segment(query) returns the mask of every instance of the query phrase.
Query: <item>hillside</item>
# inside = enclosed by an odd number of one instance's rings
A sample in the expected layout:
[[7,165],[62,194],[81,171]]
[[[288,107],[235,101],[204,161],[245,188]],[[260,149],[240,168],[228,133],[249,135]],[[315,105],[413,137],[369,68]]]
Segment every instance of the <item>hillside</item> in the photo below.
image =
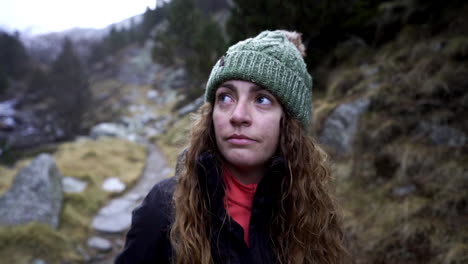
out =
[[[465,224],[468,220],[468,122],[466,118],[468,106],[468,32],[466,17],[453,22],[438,34],[432,35],[423,27],[405,27],[395,40],[376,50],[353,46],[353,54],[342,59],[342,63],[329,72],[327,95],[316,101],[314,130],[333,155],[333,161],[336,174],[335,186],[345,214],[343,221],[347,229],[352,251],[358,263],[466,263],[468,259],[468,231]],[[346,46],[336,49],[334,54],[346,54]]]
[[[468,135],[468,16],[468,7],[466,3],[429,14],[421,14],[414,1],[387,1],[378,7],[394,14],[355,28],[381,30],[375,43],[352,33],[336,43],[321,42],[316,45],[329,45],[324,49],[313,50],[309,58],[320,58],[310,70],[314,78],[312,135],[330,155],[334,178],[330,187],[334,190],[339,204],[349,249],[355,263],[416,263],[468,263]],[[116,31],[101,43],[106,51],[96,55],[96,59],[84,65],[90,100],[79,121],[81,127],[67,137],[60,137],[60,125],[54,118],[53,97],[36,97],[26,77],[11,78],[10,88],[0,98],[9,100],[0,103],[0,125],[13,120],[17,126],[0,127],[0,193],[5,194],[11,186],[18,171],[41,152],[51,153],[63,174],[86,182],[88,186],[83,193],[68,193],[64,195],[64,209],[60,212],[61,225],[56,229],[34,224],[14,227],[0,227],[0,258],[10,262],[30,264],[37,259],[52,263],[109,263],[122,246],[124,233],[104,234],[92,228],[92,219],[111,199],[122,197],[124,191],[109,193],[101,188],[105,179],[114,176],[127,185],[126,191],[136,184],[143,173],[145,160],[157,146],[165,156],[171,169],[157,172],[165,177],[173,173],[178,155],[185,146],[191,124],[191,115],[201,103],[201,99],[192,100],[203,93],[203,77],[209,62],[198,60],[205,55],[212,61],[218,57],[214,49],[195,58],[191,56],[210,47],[199,34],[189,35],[195,39],[193,46],[179,42],[185,35],[168,34],[168,19],[153,21],[156,11],[149,10],[135,29],[139,37],[120,39],[131,31]],[[220,25],[219,29],[206,21],[206,28],[183,24],[179,26],[211,34],[229,34],[228,10],[223,6],[213,15]],[[99,235],[111,241],[111,249],[100,251],[88,245],[88,237]],[[376,10],[358,5],[373,1],[356,1],[359,12],[355,13],[354,19],[365,17]],[[296,22],[310,27],[308,40],[317,39],[318,30],[308,23]],[[213,1],[199,1],[206,4],[201,14],[210,14]],[[54,66],[41,64],[40,68],[47,74]],[[408,9],[413,11],[411,19],[402,20]],[[219,37],[216,48],[221,48],[225,40]],[[9,145],[5,141],[12,138],[18,139]],[[198,71],[194,70],[194,64],[204,68]],[[269,26],[276,26],[277,21],[269,21]],[[165,41],[178,45],[164,46]],[[167,58],[168,54],[177,54],[174,58]],[[157,14],[166,14],[167,8]],[[38,129],[41,133],[32,137]]]

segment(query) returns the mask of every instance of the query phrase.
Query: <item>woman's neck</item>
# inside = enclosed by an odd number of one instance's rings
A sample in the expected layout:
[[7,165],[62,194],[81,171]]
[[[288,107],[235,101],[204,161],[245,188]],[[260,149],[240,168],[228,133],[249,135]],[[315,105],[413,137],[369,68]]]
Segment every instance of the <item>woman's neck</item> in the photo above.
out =
[[233,166],[229,164],[226,164],[226,166],[231,172],[233,176],[237,178],[241,183],[246,184],[255,184],[259,183],[263,176],[265,170],[263,166],[261,167],[239,167]]

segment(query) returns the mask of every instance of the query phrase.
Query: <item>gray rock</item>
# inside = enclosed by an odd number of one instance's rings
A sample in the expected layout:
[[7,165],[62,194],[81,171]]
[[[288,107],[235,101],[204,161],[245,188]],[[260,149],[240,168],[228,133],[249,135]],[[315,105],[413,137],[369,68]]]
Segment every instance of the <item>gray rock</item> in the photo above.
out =
[[88,253],[87,250],[85,250],[82,246],[78,245],[76,248],[76,252],[81,256],[85,263],[89,263],[90,259],[91,261],[91,257]]
[[100,123],[92,128],[90,134],[92,138],[98,138],[103,136],[116,137],[125,137],[126,135],[126,130],[124,126],[120,124],[112,123]]
[[189,113],[194,112],[203,104],[204,100],[204,96],[198,97],[195,101],[183,107],[178,111],[178,115],[181,116],[183,116]]
[[95,236],[90,238],[87,240],[87,245],[91,248],[95,249],[101,252],[107,252],[111,250],[112,249],[112,245],[110,241],[106,239],[99,237]]
[[0,102],[0,116],[14,116],[16,112],[15,107],[17,105],[18,101],[17,99],[12,99],[6,101]]
[[416,191],[416,186],[412,184],[411,184],[409,185],[408,185],[401,187],[394,188],[392,192],[393,192],[393,195],[399,197],[403,197],[408,195]]
[[33,264],[47,264],[47,262],[43,261],[45,260],[39,259],[35,259],[30,263]]
[[421,122],[419,126],[418,130],[424,134],[427,134],[433,144],[438,145],[443,145],[453,147],[460,147],[465,146],[468,142],[468,137],[466,134],[459,130],[450,126],[434,124],[426,122]]
[[96,230],[101,232],[110,233],[121,233],[125,231],[130,226],[131,222],[131,211],[134,209],[135,205],[134,201],[129,200],[125,199],[114,199],[107,205],[100,210],[97,216],[93,219],[92,226]]
[[365,98],[361,98],[350,103],[339,105],[326,120],[321,135],[319,136],[320,142],[334,148],[338,154],[349,154],[352,149],[352,143],[358,126],[358,122],[361,114],[366,111],[369,105],[369,99]]
[[62,204],[63,198],[61,175],[52,157],[48,154],[41,154],[36,158],[25,168],[20,171],[15,177],[11,188],[0,199],[0,225],[14,225],[25,224],[31,222],[39,222],[47,224],[53,228],[57,228],[59,221],[59,216]]
[[182,68],[177,68],[169,71],[166,75],[164,79],[159,83],[159,87],[160,89],[165,91],[172,90],[183,87],[183,86],[187,85],[187,75],[184,69]]
[[120,179],[113,177],[111,178],[109,178],[105,179],[101,187],[104,191],[111,192],[122,192],[126,187],[124,183],[120,181]]
[[63,177],[62,179],[63,191],[66,193],[80,193],[84,191],[87,185],[87,182],[79,180],[75,178],[71,177]]
[[146,164],[147,164],[141,177],[138,181],[124,196],[116,198],[111,201],[99,210],[98,214],[94,218],[92,222],[92,227],[99,232],[120,234],[128,230],[131,224],[131,212],[140,204],[141,200],[151,189],[154,185],[156,183],[167,177],[163,173],[167,167],[166,159],[154,144],[148,144],[148,153]]
[[130,141],[134,142],[138,142],[141,141],[140,137],[128,128],[125,126],[121,124],[113,123],[100,123],[92,128],[90,134],[91,138],[96,139],[100,137],[115,137],[124,139]]
[[147,93],[147,98],[150,100],[155,100],[158,96],[159,94],[157,90],[149,90]]
[[360,71],[367,77],[373,76],[374,75],[379,72],[379,68],[375,66],[369,66],[368,64],[364,64],[360,66]]
[[125,83],[137,85],[141,85],[150,84],[154,83],[155,78],[155,74],[164,68],[160,65],[156,64],[152,61],[151,56],[152,45],[145,44],[143,47],[131,47],[122,52],[125,59],[122,64],[120,62],[117,72],[117,79]]
[[10,131],[12,130],[16,127],[17,123],[13,117],[9,116],[4,117],[0,116],[0,130]]
[[144,195],[142,194],[134,193],[130,193],[128,194],[124,197],[127,197],[125,198],[131,201],[137,201],[142,198],[143,198]]

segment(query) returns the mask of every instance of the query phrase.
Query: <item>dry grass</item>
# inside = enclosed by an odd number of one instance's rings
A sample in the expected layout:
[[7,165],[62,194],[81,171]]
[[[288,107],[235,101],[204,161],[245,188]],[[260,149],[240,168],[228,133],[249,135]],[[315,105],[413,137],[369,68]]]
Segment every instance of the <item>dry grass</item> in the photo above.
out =
[[[358,263],[445,263],[449,258],[452,263],[463,263],[466,251],[468,232],[464,227],[468,217],[467,211],[468,197],[468,176],[466,162],[468,156],[451,148],[430,146],[415,144],[390,144],[381,148],[381,153],[366,154],[362,153],[351,159],[342,161],[334,166],[339,182],[336,187],[344,212],[345,227],[352,242],[351,249],[356,256]],[[413,190],[403,195],[396,194],[395,189],[413,185]],[[394,173],[384,175],[387,171],[391,159],[396,165]],[[383,154],[390,157],[386,164],[376,162]]]
[[156,137],[152,139],[158,146],[167,159],[169,168],[175,168],[177,161],[177,157],[184,148],[188,142],[187,141],[189,137],[190,130],[192,121],[190,115],[186,115],[181,119],[174,123],[162,136]]
[[326,119],[334,110],[338,105],[338,103],[336,102],[325,100],[318,100],[314,102],[314,107],[312,115],[313,125],[312,131],[316,134],[320,133],[322,131],[324,123]]
[[[123,140],[112,138],[104,138],[97,140],[81,140],[76,142],[66,143],[59,146],[57,151],[54,155],[58,167],[63,175],[76,177],[87,182],[87,187],[83,193],[65,194],[62,208],[60,225],[57,231],[47,226],[39,224],[34,224],[12,227],[0,227],[0,259],[6,263],[30,263],[33,258],[42,258],[49,263],[61,263],[65,260],[69,263],[83,263],[77,251],[78,247],[85,248],[84,244],[90,233],[90,225],[92,218],[97,212],[114,194],[108,193],[101,189],[102,182],[108,177],[117,177],[128,186],[133,185],[141,174],[145,165],[146,153],[143,146]],[[21,161],[14,167],[18,168],[24,165],[27,161]],[[16,171],[12,170],[8,172],[15,175]]]
[[346,69],[344,70],[338,71],[334,74],[331,74],[329,84],[327,91],[327,99],[336,100],[341,98],[347,95],[351,95],[354,91],[353,89],[363,78],[359,69]]
[[76,177],[87,181],[96,186],[100,186],[105,178],[110,177],[117,177],[127,184],[133,184],[145,165],[145,150],[143,146],[123,140],[114,138],[103,138],[99,140],[84,140],[62,144],[54,155],[58,166],[63,175]]
[[28,159],[25,159],[15,163],[12,167],[1,165],[0,166],[0,195],[4,195],[2,194],[7,191],[13,182],[14,177],[20,169],[21,169],[28,165],[28,163],[32,160]]
[[[396,40],[387,44],[368,58],[365,66],[380,69],[376,74],[368,75],[359,71],[362,66],[358,64],[342,66],[329,74],[329,91],[326,101],[316,103],[314,111],[314,131],[320,131],[323,122],[337,105],[360,96],[369,96],[371,100],[369,111],[361,116],[359,127],[354,143],[354,155],[348,158],[335,161],[334,170],[337,179],[335,187],[344,212],[344,222],[350,242],[350,247],[358,263],[467,263],[468,259],[468,192],[468,154],[466,146],[451,146],[435,145],[419,127],[422,122],[456,128],[468,136],[468,125],[464,112],[468,103],[468,65],[466,61],[468,46],[467,37],[442,35],[429,37],[427,31],[418,32],[416,27],[407,27]],[[377,84],[376,89],[365,90],[371,84]]]

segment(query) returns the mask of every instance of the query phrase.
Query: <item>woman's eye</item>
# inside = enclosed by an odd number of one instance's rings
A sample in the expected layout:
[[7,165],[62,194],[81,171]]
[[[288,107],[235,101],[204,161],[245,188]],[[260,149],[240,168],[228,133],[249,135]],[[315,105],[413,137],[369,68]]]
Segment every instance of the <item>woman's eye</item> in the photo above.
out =
[[218,102],[223,103],[229,103],[233,101],[233,99],[227,94],[219,94],[218,97]]
[[258,97],[256,101],[258,101],[256,102],[263,105],[267,105],[272,104],[272,102],[269,98],[264,96],[259,96],[261,97]]

